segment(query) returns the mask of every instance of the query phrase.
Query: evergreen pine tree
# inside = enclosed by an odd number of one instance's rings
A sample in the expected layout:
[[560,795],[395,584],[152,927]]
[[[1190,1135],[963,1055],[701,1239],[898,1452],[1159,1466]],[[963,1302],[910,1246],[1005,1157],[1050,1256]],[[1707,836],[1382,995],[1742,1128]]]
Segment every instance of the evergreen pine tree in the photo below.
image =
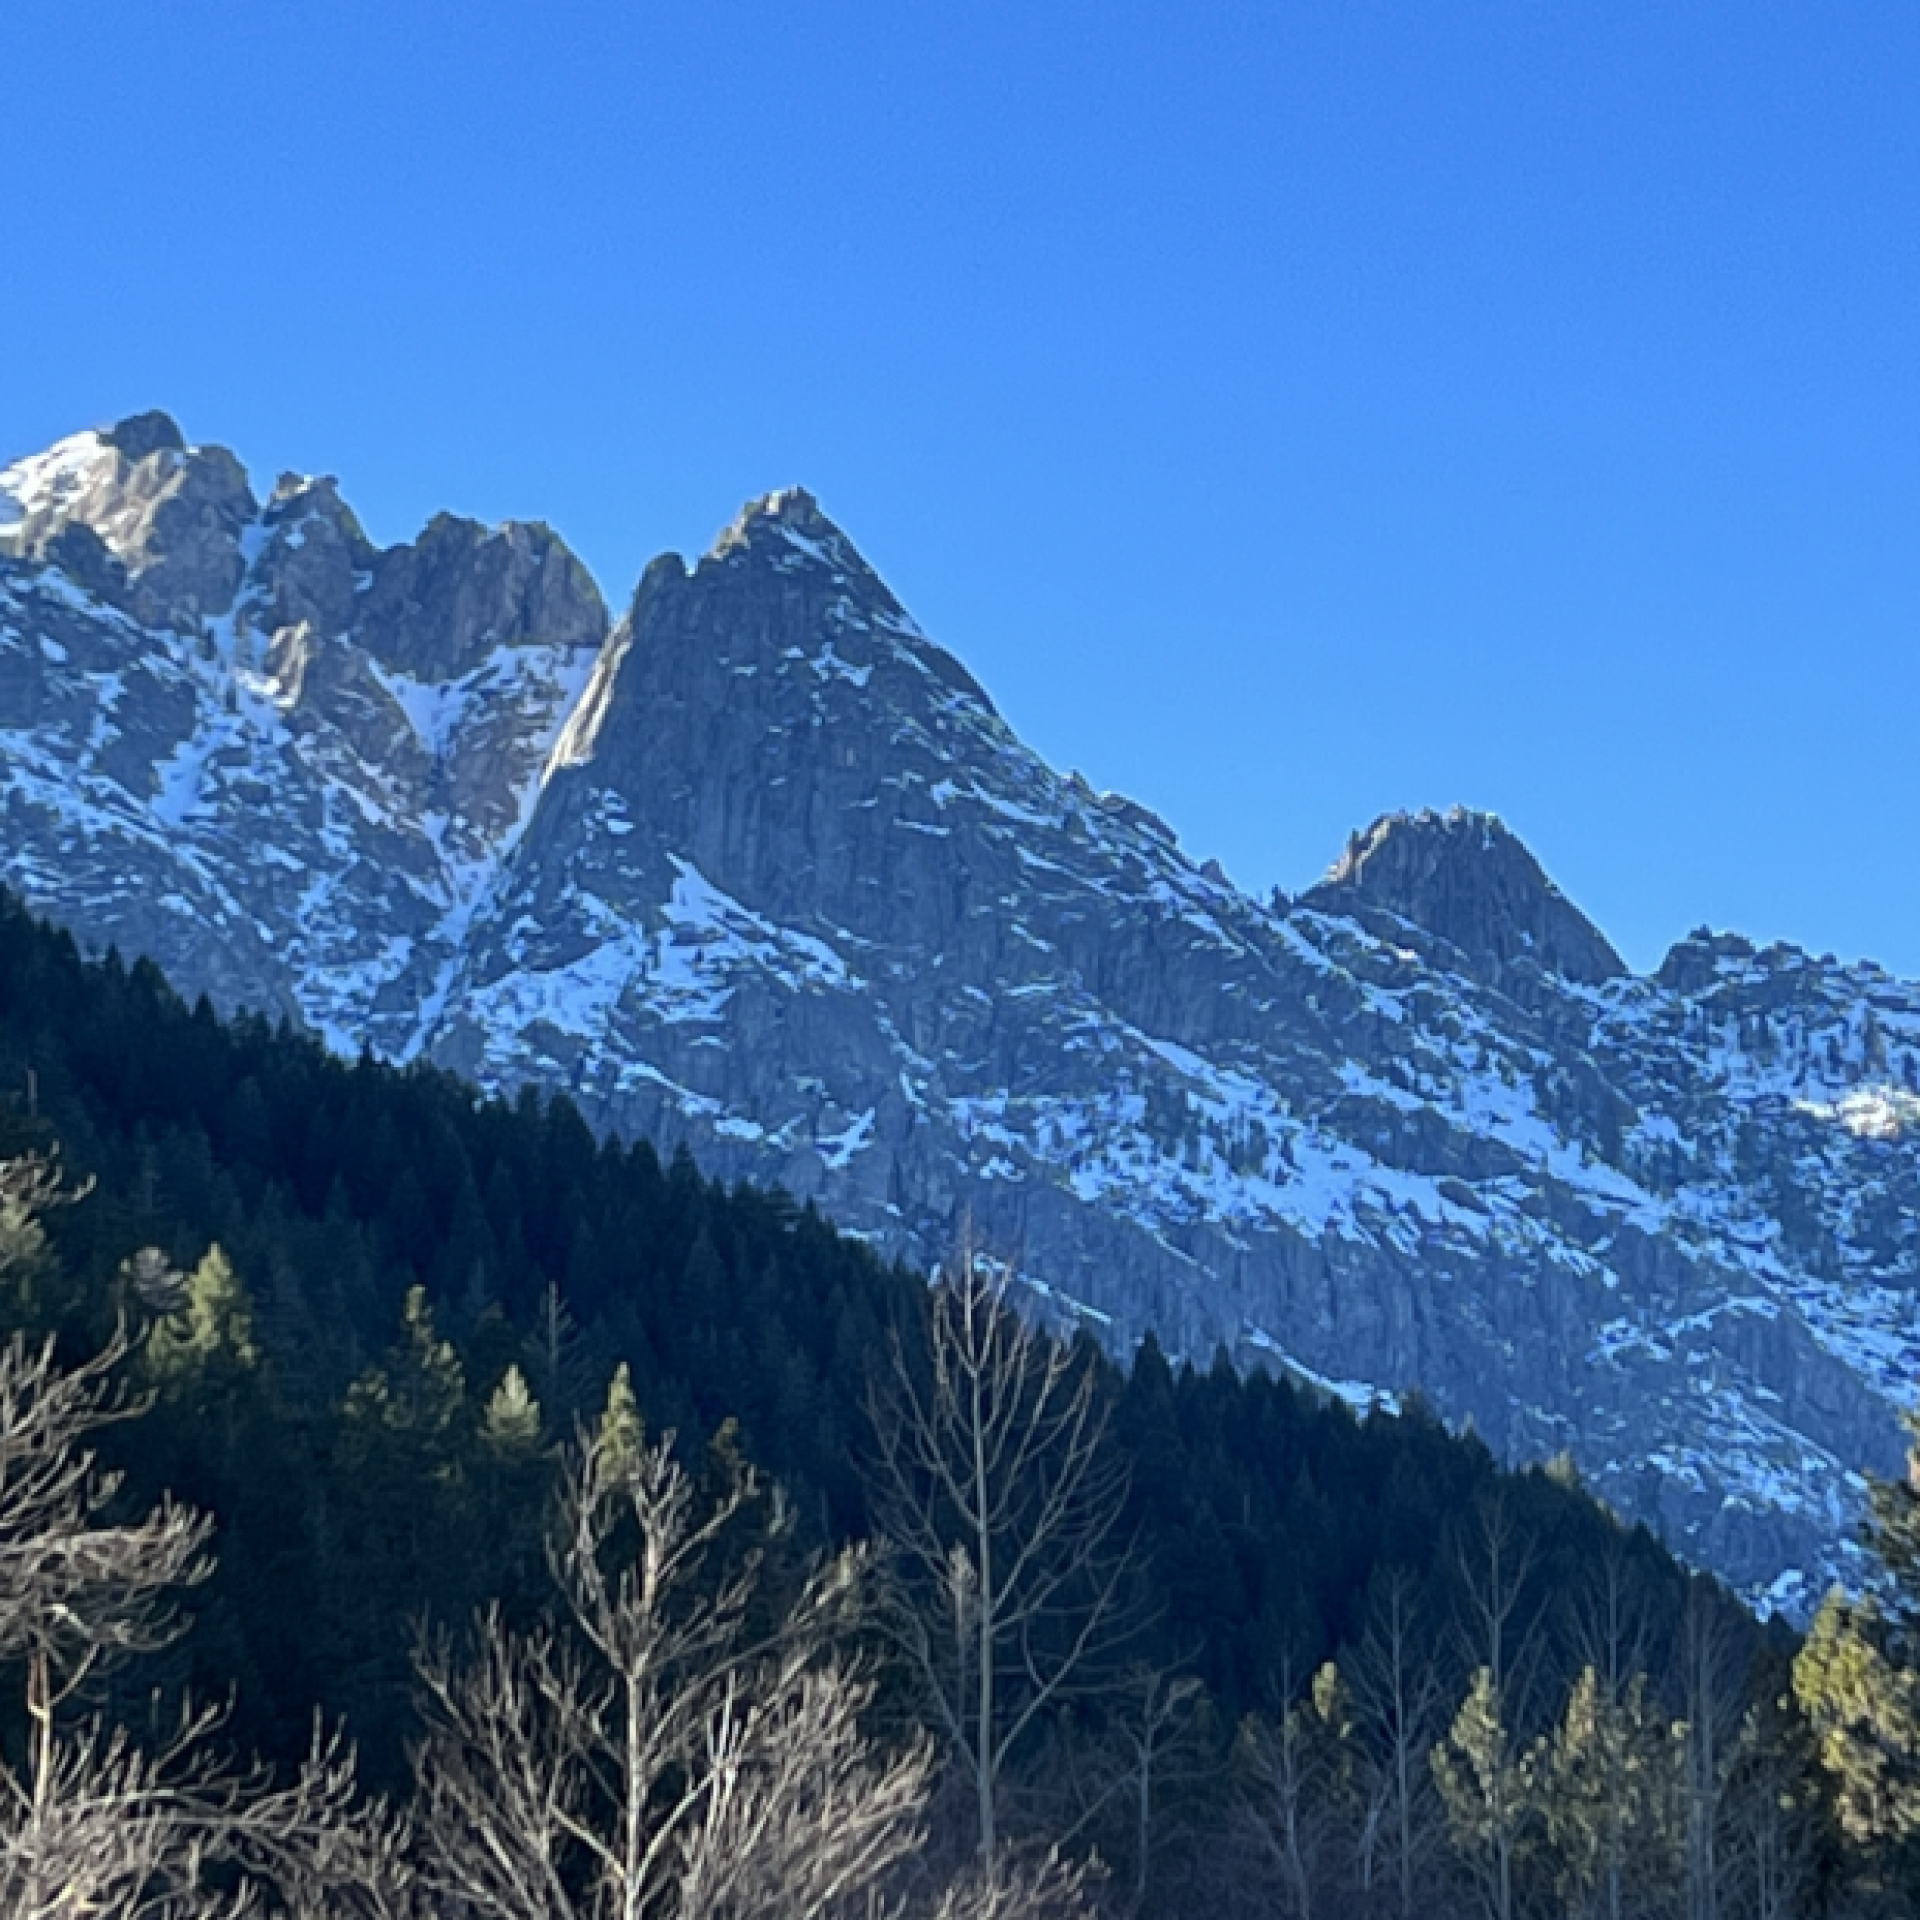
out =
[[1794,1663],[1793,1691],[1815,1737],[1819,1760],[1832,1785],[1836,1813],[1844,1832],[1862,1854],[1866,1878],[1880,1885],[1920,1885],[1920,1416],[1908,1415],[1908,1427],[1915,1437],[1903,1480],[1871,1482],[1868,1542],[1887,1573],[1877,1592],[1855,1601],[1836,1590],[1825,1600]]
[[186,1278],[180,1307],[157,1322],[146,1344],[146,1366],[158,1382],[171,1386],[203,1383],[213,1371],[229,1374],[250,1372],[259,1362],[251,1298],[225,1251],[216,1243]]
[[1610,1920],[1662,1908],[1680,1880],[1681,1729],[1664,1724],[1649,1698],[1645,1674],[1636,1674],[1617,1692],[1589,1664],[1576,1679],[1559,1724],[1537,1747],[1529,1765],[1564,1913]]
[[1478,1910],[1489,1920],[1513,1920],[1522,1910],[1522,1873],[1536,1815],[1532,1774],[1508,1724],[1506,1705],[1488,1667],[1476,1669],[1466,1697],[1431,1760],[1446,1812],[1454,1853],[1467,1878]]

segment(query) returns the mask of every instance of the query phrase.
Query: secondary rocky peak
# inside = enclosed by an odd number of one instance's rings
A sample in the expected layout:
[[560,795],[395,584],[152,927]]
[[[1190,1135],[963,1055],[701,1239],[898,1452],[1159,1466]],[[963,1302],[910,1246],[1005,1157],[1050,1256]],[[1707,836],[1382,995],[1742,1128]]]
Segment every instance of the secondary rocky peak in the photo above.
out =
[[425,681],[445,681],[475,670],[498,648],[539,644],[568,648],[600,645],[609,625],[604,601],[587,570],[551,529],[536,523],[508,522],[491,529],[469,519],[442,513],[413,541],[380,554],[359,614],[356,636],[382,662]]
[[143,623],[188,630],[230,611],[244,571],[239,538],[258,510],[239,461],[223,447],[187,447],[176,423],[162,413],[134,416],[111,429],[78,434],[0,473],[0,551],[33,560],[45,560],[75,525],[92,531],[126,576],[112,598]]
[[1660,985],[1685,994],[1701,994],[1713,986],[1730,966],[1739,971],[1754,962],[1759,951],[1754,942],[1739,933],[1718,931],[1703,925],[1694,929],[1670,949],[1653,977]]
[[273,634],[304,623],[315,635],[338,635],[353,622],[358,595],[377,554],[332,478],[282,474],[262,516],[266,539],[252,570],[245,608],[249,624]]
[[1450,942],[1469,958],[1497,971],[1525,958],[1575,982],[1597,983],[1626,973],[1625,964],[1597,928],[1560,891],[1524,844],[1493,814],[1459,808],[1388,814],[1354,836],[1324,880],[1306,896],[1309,905],[1334,913],[1355,905],[1383,909]]
[[187,444],[180,428],[171,416],[160,410],[151,410],[126,418],[101,434],[101,439],[131,461],[138,461],[157,451],[185,452]]
[[280,476],[261,516],[263,525],[296,541],[310,537],[314,529],[325,526],[369,561],[376,553],[353,509],[343,499],[333,475],[304,475],[288,472]]

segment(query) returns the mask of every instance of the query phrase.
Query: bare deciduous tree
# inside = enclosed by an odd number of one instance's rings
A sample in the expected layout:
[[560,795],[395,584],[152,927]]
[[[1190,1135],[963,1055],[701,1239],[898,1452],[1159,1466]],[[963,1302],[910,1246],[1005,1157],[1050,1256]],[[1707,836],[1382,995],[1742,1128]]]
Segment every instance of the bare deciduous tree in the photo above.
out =
[[[210,1522],[167,1501],[133,1524],[114,1522],[105,1512],[119,1490],[120,1476],[100,1470],[87,1440],[101,1430],[142,1410],[112,1378],[127,1349],[118,1333],[105,1351],[74,1370],[60,1367],[51,1338],[37,1344],[18,1334],[0,1352],[0,1661],[24,1663],[30,1736],[24,1779],[9,1781],[29,1826],[51,1813],[53,1797],[72,1782],[72,1766],[56,1752],[56,1715],[100,1664],[114,1655],[159,1648],[175,1635],[174,1593],[207,1577]],[[139,1767],[136,1757],[94,1744],[87,1749],[116,1780]]]
[[1758,1920],[1798,1920],[1811,1909],[1815,1872],[1815,1824],[1812,1804],[1813,1754],[1797,1748],[1804,1736],[1791,1726],[1782,1702],[1751,1708],[1742,1726],[1728,1791],[1726,1844],[1721,1853],[1727,1878],[1736,1895],[1721,1908]]
[[1168,1799],[1221,1772],[1201,1727],[1205,1691],[1198,1680],[1167,1667],[1136,1660],[1107,1690],[1103,1713],[1088,1720],[1059,1721],[1030,1770],[1049,1784],[1038,1794],[1045,1828],[1060,1847],[1076,1846],[1090,1831],[1099,1835],[1129,1912],[1141,1912],[1160,1873],[1178,1815],[1169,1816]]
[[1429,1757],[1442,1722],[1443,1690],[1430,1650],[1422,1648],[1418,1631],[1418,1593],[1411,1576],[1398,1568],[1386,1573],[1375,1597],[1366,1628],[1348,1668],[1360,1740],[1376,1782],[1373,1794],[1379,1805],[1379,1877],[1397,1920],[1412,1920],[1444,1843],[1444,1816]]
[[1729,1787],[1738,1756],[1746,1706],[1746,1657],[1708,1583],[1697,1578],[1689,1586],[1678,1651],[1685,1728],[1683,1750],[1683,1875],[1685,1920],[1720,1920],[1725,1873],[1722,1853]]
[[801,1920],[884,1911],[875,1896],[918,1843],[929,1772],[924,1746],[880,1765],[859,1722],[870,1701],[872,1686],[834,1663],[820,1667],[804,1644],[760,1676],[751,1694],[732,1684],[709,1720],[696,1766],[708,1789],[685,1845],[681,1911],[708,1920]]
[[1643,1591],[1636,1586],[1620,1539],[1616,1536],[1572,1610],[1572,1646],[1581,1664],[1556,1725],[1534,1748],[1532,1763],[1562,1901],[1569,1915],[1617,1920],[1666,1911],[1674,1892],[1678,1866],[1680,1778],[1677,1730],[1660,1712],[1645,1671],[1652,1635]]
[[[98,1468],[87,1440],[141,1409],[112,1379],[127,1346],[118,1334],[103,1352],[75,1369],[60,1368],[52,1345],[15,1336],[0,1352],[0,1661],[24,1665],[29,1736],[20,1766],[0,1765],[0,1910],[12,1920],[72,1920],[99,1914],[122,1920],[188,1920],[258,1911],[265,1905],[352,1920],[403,1920],[406,1879],[399,1830],[380,1809],[355,1806],[352,1755],[338,1743],[320,1744],[290,1785],[278,1786],[261,1770],[229,1766],[208,1745],[219,1712],[183,1706],[171,1732],[150,1749],[98,1717],[70,1723],[67,1709],[87,1679],[116,1656],[159,1648],[177,1633],[174,1595],[206,1576],[209,1521],[168,1501],[131,1523],[109,1517],[119,1478]],[[216,1861],[229,1867],[225,1892],[210,1891],[205,1869]]]
[[1353,1884],[1350,1858],[1352,1834],[1340,1772],[1339,1734],[1327,1716],[1338,1671],[1328,1664],[1302,1698],[1290,1701],[1273,1727],[1250,1722],[1242,1731],[1237,1758],[1244,1789],[1234,1826],[1251,1877],[1273,1890],[1279,1912],[1298,1920],[1346,1911]]
[[[70,1916],[114,1915],[114,1920],[182,1920],[256,1911],[272,1888],[283,1907],[293,1886],[309,1888],[315,1899],[330,1897],[339,1883],[328,1861],[340,1864],[338,1848],[316,1843],[318,1835],[350,1831],[347,1815],[352,1796],[350,1764],[323,1761],[305,1771],[291,1788],[276,1791],[261,1773],[231,1770],[214,1757],[206,1741],[219,1716],[188,1712],[157,1749],[141,1749],[123,1732],[94,1719],[54,1736],[29,1783],[10,1779],[9,1805],[0,1820],[0,1908],[13,1920],[69,1920]],[[224,1899],[210,1892],[204,1870],[215,1861],[251,1868]]]
[[256,1793],[236,1834],[233,1853],[252,1874],[251,1885],[270,1888],[287,1920],[436,1920],[418,1871],[412,1819],[381,1802],[358,1794],[353,1751],[338,1737],[323,1743],[317,1739],[314,1750],[289,1790]]
[[1023,1857],[1003,1852],[990,1861],[981,1862],[942,1892],[932,1910],[931,1920],[1086,1920],[1085,1870],[1050,1851]]
[[567,1606],[562,1624],[519,1633],[491,1612],[479,1620],[464,1659],[442,1638],[420,1656],[428,1729],[418,1754],[419,1812],[431,1884],[450,1912],[480,1920],[873,1920],[902,1911],[891,1887],[919,1844],[931,1761],[924,1741],[890,1757],[878,1755],[861,1727],[872,1683],[833,1655],[828,1642],[852,1576],[844,1560],[816,1579],[772,1640],[756,1646],[749,1631],[754,1568],[721,1569],[722,1541],[756,1488],[749,1476],[704,1508],[667,1442],[645,1445],[623,1375],[597,1432],[579,1442],[567,1466],[552,1561]]
[[981,1858],[991,1859],[1003,1835],[1002,1798],[1009,1762],[1043,1714],[1109,1677],[1105,1664],[1133,1630],[1123,1599],[1130,1557],[1119,1535],[1128,1487],[1124,1467],[1107,1442],[1108,1408],[1092,1361],[1021,1319],[1008,1304],[1008,1273],[965,1244],[929,1297],[927,1362],[923,1371],[896,1338],[890,1378],[871,1397],[877,1445],[871,1476],[876,1520],[895,1557],[889,1621],[924,1685],[934,1717],[971,1783]]

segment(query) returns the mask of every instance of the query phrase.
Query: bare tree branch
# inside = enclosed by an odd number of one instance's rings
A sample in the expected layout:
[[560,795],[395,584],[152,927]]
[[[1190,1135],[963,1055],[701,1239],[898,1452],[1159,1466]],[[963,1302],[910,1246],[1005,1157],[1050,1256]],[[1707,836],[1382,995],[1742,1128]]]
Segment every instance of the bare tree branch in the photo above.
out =
[[[208,1574],[209,1520],[168,1500],[130,1523],[108,1517],[120,1479],[97,1468],[89,1438],[144,1409],[112,1377],[128,1346],[119,1333],[99,1355],[71,1370],[58,1366],[53,1345],[16,1336],[0,1349],[0,1660],[25,1667],[28,1744],[18,1766],[0,1761],[0,1911],[13,1920],[233,1920],[270,1910],[328,1920],[408,1920],[403,1829],[379,1808],[357,1805],[351,1751],[321,1739],[290,1785],[277,1785],[264,1770],[232,1767],[210,1745],[220,1712],[184,1705],[171,1732],[151,1749],[99,1718],[71,1725],[62,1709],[102,1661],[163,1646],[179,1631],[174,1596]],[[0,1163],[0,1204],[45,1203],[48,1184]],[[217,1893],[204,1871],[217,1862],[227,1870]]]
[[1092,1362],[1022,1320],[1007,1304],[1008,1272],[965,1244],[929,1300],[925,1373],[895,1338],[890,1378],[870,1398],[875,1444],[870,1477],[877,1523],[893,1552],[888,1626],[921,1679],[936,1721],[973,1783],[980,1853],[991,1858],[1000,1839],[1002,1783],[1010,1758],[1043,1713],[1110,1680],[1109,1659],[1137,1628],[1125,1603],[1131,1557],[1119,1533],[1128,1490],[1124,1464],[1107,1442],[1108,1407]]
[[464,1656],[443,1636],[418,1653],[427,1734],[416,1753],[417,1805],[426,1880],[443,1913],[466,1920],[885,1920],[904,1911],[894,1883],[920,1844],[931,1760],[924,1741],[888,1758],[876,1753],[863,1728],[872,1682],[831,1654],[829,1642],[858,1570],[844,1559],[819,1572],[771,1640],[756,1644],[747,1631],[755,1568],[721,1566],[722,1539],[758,1486],[749,1476],[704,1507],[667,1441],[643,1446],[629,1390],[618,1379],[605,1420],[577,1444],[566,1466],[552,1554],[566,1609],[560,1625],[516,1632],[494,1611],[480,1616]]

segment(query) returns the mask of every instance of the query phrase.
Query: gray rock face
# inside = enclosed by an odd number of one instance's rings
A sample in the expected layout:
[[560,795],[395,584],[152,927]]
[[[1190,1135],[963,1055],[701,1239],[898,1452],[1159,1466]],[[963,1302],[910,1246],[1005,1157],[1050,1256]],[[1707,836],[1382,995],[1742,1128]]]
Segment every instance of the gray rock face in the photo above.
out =
[[[243,572],[239,536],[258,511],[241,466],[224,448],[187,449],[171,419],[156,413],[137,417],[112,430],[75,437],[22,466],[12,514],[0,518],[0,552],[41,559],[77,527],[91,531],[125,577],[113,576],[112,602],[145,624],[187,629],[230,610]],[[89,569],[97,580],[103,577],[97,560]]]
[[1309,903],[1332,913],[1370,908],[1396,915],[1417,931],[1447,941],[1469,965],[1498,982],[1518,965],[1532,965],[1572,981],[1595,984],[1625,975],[1625,964],[1597,928],[1562,894],[1523,845],[1496,817],[1457,808],[1445,812],[1385,816],[1354,837],[1323,882],[1305,897]]
[[[1637,979],[1498,822],[1465,813],[1380,822],[1308,897],[1284,910],[1244,896],[1145,809],[1051,770],[1015,738],[967,671],[921,632],[809,495],[795,490],[755,502],[696,565],[661,558],[611,632],[579,564],[544,530],[437,521],[411,546],[375,554],[328,482],[286,482],[233,539],[244,566],[228,613],[192,631],[144,619],[88,578],[152,459],[181,471],[207,455],[158,444],[138,457],[86,435],[1,476],[0,725],[0,874],[87,940],[155,953],[188,991],[287,1011],[339,1045],[433,1059],[492,1085],[566,1088],[598,1127],[691,1143],[713,1170],[781,1182],[891,1252],[936,1260],[966,1215],[1018,1260],[1039,1310],[1125,1346],[1149,1326],[1175,1351],[1279,1368],[1361,1403],[1414,1385],[1519,1456],[1569,1447],[1599,1491],[1759,1595],[1796,1606],[1843,1562],[1863,1467],[1891,1467],[1920,1344],[1920,990],[1876,971],[1701,935]],[[82,553],[60,564],[43,540],[62,512]],[[212,551],[227,537],[194,523],[177,537]],[[132,563],[166,564],[165,529]],[[110,459],[112,481],[61,477]]]
[[282,476],[259,521],[264,540],[254,563],[245,612],[248,626],[275,638],[302,626],[315,636],[337,637],[354,624],[377,555],[330,477],[310,479],[290,474]]
[[396,547],[380,557],[359,616],[362,642],[383,663],[421,679],[445,681],[474,671],[496,647],[532,644],[597,645],[606,629],[605,605],[586,570],[547,527],[516,524],[490,530],[470,521],[443,514],[432,521],[415,543]]
[[124,420],[102,433],[101,438],[121,453],[127,460],[136,462],[155,452],[166,451],[185,453],[186,444],[178,425],[165,412],[154,410]]

